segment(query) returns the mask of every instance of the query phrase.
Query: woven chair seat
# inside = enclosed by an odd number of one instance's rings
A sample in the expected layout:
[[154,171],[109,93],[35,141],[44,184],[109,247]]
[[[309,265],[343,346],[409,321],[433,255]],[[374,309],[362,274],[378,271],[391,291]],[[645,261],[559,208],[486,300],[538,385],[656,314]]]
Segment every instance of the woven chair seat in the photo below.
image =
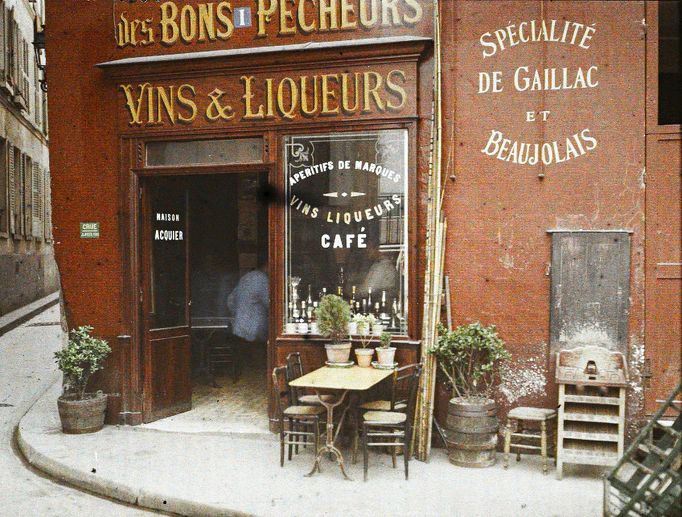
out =
[[289,406],[283,411],[284,415],[293,417],[298,416],[313,416],[320,415],[325,413],[325,408],[321,406],[306,406],[299,405],[295,406]]
[[[365,402],[358,407],[363,410],[382,411],[391,411],[391,401],[387,400],[378,400],[374,401]],[[400,411],[405,409],[406,407],[405,403],[400,402],[396,404],[394,409]]]
[[552,409],[528,407],[517,407],[508,412],[508,418],[532,421],[543,421],[552,418],[556,416],[556,410]]
[[405,422],[406,418],[406,413],[401,413],[385,411],[367,411],[363,416],[364,421],[373,424],[399,424]]
[[316,395],[302,395],[298,397],[298,402],[303,405],[320,405],[320,399],[325,402],[330,402],[334,400],[334,395],[323,395],[318,396]]

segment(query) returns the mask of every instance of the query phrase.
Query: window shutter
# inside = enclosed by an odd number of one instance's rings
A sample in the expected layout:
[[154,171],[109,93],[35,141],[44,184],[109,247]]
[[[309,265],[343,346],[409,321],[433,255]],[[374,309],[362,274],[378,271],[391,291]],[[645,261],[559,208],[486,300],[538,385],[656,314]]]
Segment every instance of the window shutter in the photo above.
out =
[[52,229],[51,206],[52,206],[51,199],[51,177],[48,169],[43,170],[44,176],[44,212],[45,216],[44,223],[44,236],[46,241],[49,242],[52,240]]
[[24,234],[27,238],[32,236],[32,185],[33,185],[32,178],[32,167],[30,159],[28,156],[24,155],[22,160],[23,170],[24,218]]
[[16,202],[17,197],[16,192],[17,188],[16,183],[16,177],[14,153],[14,147],[10,144],[8,144],[7,152],[8,154],[8,180],[9,202],[9,211],[8,215],[9,223],[9,230],[11,234],[15,234],[16,230],[15,222],[15,215],[17,207]]
[[8,22],[11,23],[12,29],[10,48],[9,54],[11,59],[10,81],[12,86],[16,86],[18,81],[19,75],[19,34],[18,25],[13,16],[14,11],[12,9],[11,14],[11,20]]
[[43,212],[44,208],[43,197],[43,175],[40,165],[34,162],[32,169],[32,235],[38,239],[41,239],[43,234]]
[[4,80],[6,76],[7,50],[7,12],[5,8],[4,1],[0,1],[0,80]]
[[29,56],[30,58],[29,47],[28,42],[22,38],[22,47],[23,51],[22,56],[22,91],[24,99],[26,102],[26,108],[30,113],[30,63]]

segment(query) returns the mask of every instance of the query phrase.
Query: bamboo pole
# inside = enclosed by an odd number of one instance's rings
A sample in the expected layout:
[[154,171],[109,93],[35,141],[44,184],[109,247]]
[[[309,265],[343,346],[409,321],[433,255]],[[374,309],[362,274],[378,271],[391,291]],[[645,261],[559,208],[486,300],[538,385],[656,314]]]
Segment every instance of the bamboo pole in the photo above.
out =
[[416,432],[412,442],[416,447],[416,457],[422,461],[427,461],[430,453],[434,404],[435,397],[436,363],[429,350],[435,343],[437,338],[437,327],[440,319],[447,225],[442,209],[444,194],[442,186],[442,121],[440,16],[438,0],[434,0],[434,94],[429,163],[426,245],[426,259],[424,283],[424,297],[421,360],[423,365],[423,373],[420,385],[417,409],[415,417]]

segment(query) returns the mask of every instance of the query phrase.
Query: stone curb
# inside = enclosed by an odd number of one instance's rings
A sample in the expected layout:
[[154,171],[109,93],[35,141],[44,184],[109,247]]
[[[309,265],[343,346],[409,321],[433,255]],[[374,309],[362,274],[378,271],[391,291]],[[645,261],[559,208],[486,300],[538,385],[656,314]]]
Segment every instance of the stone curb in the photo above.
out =
[[53,305],[59,302],[59,290],[53,293],[8,313],[0,317],[0,336],[10,331],[31,319]]
[[198,502],[131,486],[124,483],[116,482],[103,478],[97,474],[77,469],[44,454],[32,446],[26,435],[23,423],[24,418],[32,411],[34,406],[48,391],[52,383],[43,394],[35,399],[31,406],[21,419],[17,427],[16,433],[17,445],[29,464],[51,477],[57,479],[61,482],[116,500],[146,508],[193,517],[214,516],[218,517],[245,516],[244,512],[230,509],[221,506]]

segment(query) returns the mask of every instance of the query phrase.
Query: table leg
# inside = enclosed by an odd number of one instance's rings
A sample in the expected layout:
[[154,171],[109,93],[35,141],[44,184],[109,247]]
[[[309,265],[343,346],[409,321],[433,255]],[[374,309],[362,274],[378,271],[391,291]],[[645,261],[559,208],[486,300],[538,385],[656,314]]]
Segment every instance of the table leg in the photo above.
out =
[[[320,463],[322,458],[325,453],[330,453],[335,457],[338,464],[343,475],[346,480],[351,480],[347,475],[345,471],[343,457],[341,452],[335,445],[335,440],[338,433],[334,434],[333,415],[334,408],[342,404],[349,390],[344,390],[340,396],[332,402],[322,401],[319,391],[315,390],[316,395],[319,397],[322,404],[327,410],[327,430],[325,438],[325,444],[318,449],[313,468],[305,477],[311,477],[316,471],[320,472]],[[344,409],[339,426],[339,430],[342,425],[346,412]]]

